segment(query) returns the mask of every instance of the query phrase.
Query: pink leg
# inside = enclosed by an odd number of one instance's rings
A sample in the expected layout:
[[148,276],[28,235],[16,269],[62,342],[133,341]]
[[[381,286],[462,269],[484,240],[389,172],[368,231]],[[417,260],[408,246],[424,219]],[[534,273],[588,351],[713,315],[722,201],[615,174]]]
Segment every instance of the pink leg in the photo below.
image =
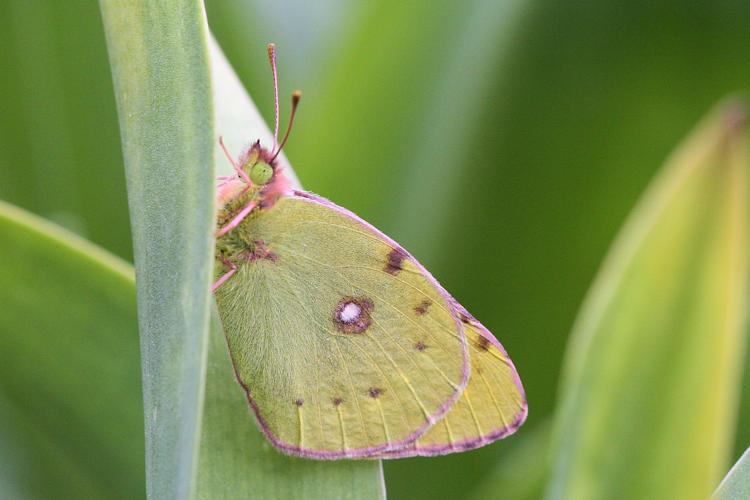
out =
[[223,139],[220,135],[219,141],[227,157],[240,178],[241,177],[249,186],[253,184],[250,179],[247,175],[234,161],[227,149],[223,141]]
[[213,292],[222,284],[232,275],[236,272],[237,268],[235,264],[222,257],[221,261],[231,269],[222,276],[213,284],[211,288],[211,292]]
[[235,227],[248,215],[257,204],[255,201],[251,201],[239,212],[237,216],[225,226],[221,229],[214,235],[219,238]]

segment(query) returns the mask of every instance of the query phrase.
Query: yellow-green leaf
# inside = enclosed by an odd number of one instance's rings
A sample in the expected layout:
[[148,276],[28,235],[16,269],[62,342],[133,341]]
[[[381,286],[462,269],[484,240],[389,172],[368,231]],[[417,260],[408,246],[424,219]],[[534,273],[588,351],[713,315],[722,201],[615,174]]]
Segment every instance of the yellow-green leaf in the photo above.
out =
[[547,492],[549,498],[591,499],[598,498],[707,498],[726,468],[733,436],[744,345],[744,304],[747,287],[747,159],[745,155],[744,107],[734,100],[719,106],[675,152],[629,218],[588,295],[573,331],[566,360],[560,411],[557,416],[552,478]]

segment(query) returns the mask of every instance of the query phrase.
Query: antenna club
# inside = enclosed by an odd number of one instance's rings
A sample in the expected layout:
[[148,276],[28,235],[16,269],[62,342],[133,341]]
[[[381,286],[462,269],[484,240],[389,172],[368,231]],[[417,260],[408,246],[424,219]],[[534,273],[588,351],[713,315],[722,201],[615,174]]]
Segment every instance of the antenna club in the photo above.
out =
[[282,140],[277,149],[275,149],[272,157],[270,161],[273,161],[279,154],[286,143],[290,133],[293,123],[299,101],[301,97],[301,90],[295,90],[292,95],[292,105],[290,117],[286,132]]

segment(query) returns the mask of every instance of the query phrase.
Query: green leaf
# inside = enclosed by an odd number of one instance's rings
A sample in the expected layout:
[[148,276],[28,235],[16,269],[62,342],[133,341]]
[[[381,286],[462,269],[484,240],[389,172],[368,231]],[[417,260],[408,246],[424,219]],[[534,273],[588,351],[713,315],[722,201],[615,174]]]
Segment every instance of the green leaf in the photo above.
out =
[[[275,450],[258,429],[244,393],[236,380],[219,320],[214,308],[210,340],[207,379],[199,464],[197,494],[199,498],[260,498],[305,499],[384,498],[385,494],[380,461],[317,461],[286,456]],[[219,134],[223,136],[230,152],[234,155],[256,138],[269,145],[272,135],[217,45],[212,41],[210,48],[215,94],[215,120]],[[231,172],[231,167],[217,141],[215,152],[217,164],[222,171]],[[282,158],[286,174],[295,179],[288,163]],[[252,57],[257,60],[263,57],[262,53]]]
[[209,312],[214,220],[213,153],[214,143],[206,26],[202,2],[191,0],[164,2],[100,0],[114,83],[123,147],[134,248],[142,361],[146,439],[146,473],[149,498],[187,498],[192,495],[199,442],[200,418],[202,409]]
[[715,492],[712,498],[714,500],[740,500],[750,498],[750,448],[748,448],[742,456],[727,474]]
[[35,216],[0,201],[0,305],[0,471],[0,498],[140,498],[145,493],[142,405],[135,300],[135,285],[131,266],[77,237]]
[[547,493],[549,498],[706,498],[715,486],[731,450],[744,348],[744,301],[747,289],[747,159],[745,155],[744,108],[738,101],[723,104],[695,130],[671,158],[637,206],[614,245],[587,298],[576,323],[567,354],[561,408],[555,419],[556,439],[552,477]]

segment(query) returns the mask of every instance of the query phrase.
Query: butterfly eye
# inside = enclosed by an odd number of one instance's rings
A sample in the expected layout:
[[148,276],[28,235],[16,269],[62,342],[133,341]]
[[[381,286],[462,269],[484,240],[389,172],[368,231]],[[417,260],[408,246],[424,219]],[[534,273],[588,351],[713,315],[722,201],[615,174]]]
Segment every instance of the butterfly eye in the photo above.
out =
[[264,162],[257,162],[252,168],[250,173],[250,177],[251,181],[255,184],[264,185],[268,183],[271,179],[273,175],[273,168],[268,164]]

